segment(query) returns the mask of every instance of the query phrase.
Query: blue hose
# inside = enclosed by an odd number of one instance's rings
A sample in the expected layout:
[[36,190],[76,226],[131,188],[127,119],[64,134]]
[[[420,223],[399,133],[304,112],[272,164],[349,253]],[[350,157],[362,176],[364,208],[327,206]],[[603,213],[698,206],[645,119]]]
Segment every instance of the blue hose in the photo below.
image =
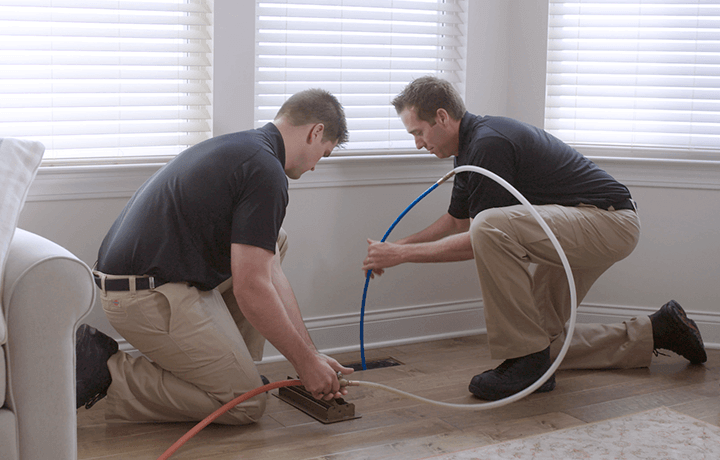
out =
[[[365,357],[364,342],[364,318],[367,292],[372,271],[368,269],[367,273],[362,298],[360,317],[360,345],[362,369],[367,370]],[[388,229],[383,237],[382,236],[381,242],[385,242],[391,232],[403,217],[421,200],[439,186],[443,182],[439,181],[430,187],[411,203],[396,219]]]

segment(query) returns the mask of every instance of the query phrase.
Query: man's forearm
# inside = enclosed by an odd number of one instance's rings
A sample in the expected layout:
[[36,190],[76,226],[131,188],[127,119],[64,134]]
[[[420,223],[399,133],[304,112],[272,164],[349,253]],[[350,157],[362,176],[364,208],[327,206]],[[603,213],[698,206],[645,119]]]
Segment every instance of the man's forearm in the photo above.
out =
[[368,254],[363,263],[362,269],[370,272],[371,276],[375,274],[382,275],[384,269],[405,263],[421,263],[448,262],[469,260],[473,258],[473,251],[469,231],[470,219],[462,220],[456,219],[447,213],[424,230],[394,243],[390,243],[368,240]]
[[437,241],[449,236],[468,231],[469,227],[469,219],[457,219],[446,213],[432,224],[423,230],[414,234],[396,241],[397,244],[411,244]]
[[434,241],[422,243],[408,244],[403,244],[399,249],[403,263],[420,263],[451,262],[469,260],[473,258],[473,251],[469,232],[465,232],[459,234],[453,235]]

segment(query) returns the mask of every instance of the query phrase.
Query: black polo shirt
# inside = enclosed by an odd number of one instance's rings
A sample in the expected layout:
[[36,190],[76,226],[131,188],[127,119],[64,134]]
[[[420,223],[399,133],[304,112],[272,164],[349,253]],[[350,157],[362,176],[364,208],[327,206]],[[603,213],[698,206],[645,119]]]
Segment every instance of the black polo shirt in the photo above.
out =
[[184,282],[203,290],[212,289],[231,276],[231,243],[240,243],[275,251],[276,242],[288,202],[288,181],[284,171],[285,151],[282,137],[275,125],[269,123],[262,128],[215,137],[188,148],[153,175],[132,197],[106,236],[99,250],[98,270],[106,274],[125,275],[153,275],[166,282]]
[[[557,204],[567,206],[576,206],[582,203],[606,209],[631,197],[628,189],[591,161],[571,147],[545,131],[525,123],[505,117],[479,116],[466,112],[461,122],[459,136],[459,153],[455,160],[455,166],[474,165],[487,169],[507,181],[534,205]],[[449,212],[454,218],[463,219],[475,216],[485,209],[519,204],[518,200],[501,185],[490,178],[475,172],[462,172],[455,176]]]

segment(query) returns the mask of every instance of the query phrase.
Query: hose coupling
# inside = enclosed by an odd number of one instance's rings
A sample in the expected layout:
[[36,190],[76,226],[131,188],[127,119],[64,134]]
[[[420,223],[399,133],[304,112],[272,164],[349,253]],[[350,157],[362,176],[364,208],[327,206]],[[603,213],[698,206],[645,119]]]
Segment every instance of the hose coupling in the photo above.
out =
[[456,174],[455,170],[452,170],[447,173],[441,178],[436,182],[439,185],[443,184],[445,182],[451,178]]
[[341,388],[349,386],[358,386],[358,383],[354,381],[351,381],[345,378],[344,376],[341,372],[337,372],[337,375],[339,383]]

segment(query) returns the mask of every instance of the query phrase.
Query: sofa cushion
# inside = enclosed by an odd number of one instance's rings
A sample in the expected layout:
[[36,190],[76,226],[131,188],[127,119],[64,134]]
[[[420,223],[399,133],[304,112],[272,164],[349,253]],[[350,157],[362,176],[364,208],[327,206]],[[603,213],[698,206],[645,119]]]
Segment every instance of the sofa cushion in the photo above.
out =
[[[36,174],[45,149],[42,143],[34,141],[23,140],[8,138],[0,138],[0,182],[2,186],[0,190],[0,303],[2,298],[2,283],[8,250],[23,206],[30,186]],[[0,344],[5,343],[7,332],[4,317],[4,309],[0,304],[0,309],[3,313],[0,317]]]

